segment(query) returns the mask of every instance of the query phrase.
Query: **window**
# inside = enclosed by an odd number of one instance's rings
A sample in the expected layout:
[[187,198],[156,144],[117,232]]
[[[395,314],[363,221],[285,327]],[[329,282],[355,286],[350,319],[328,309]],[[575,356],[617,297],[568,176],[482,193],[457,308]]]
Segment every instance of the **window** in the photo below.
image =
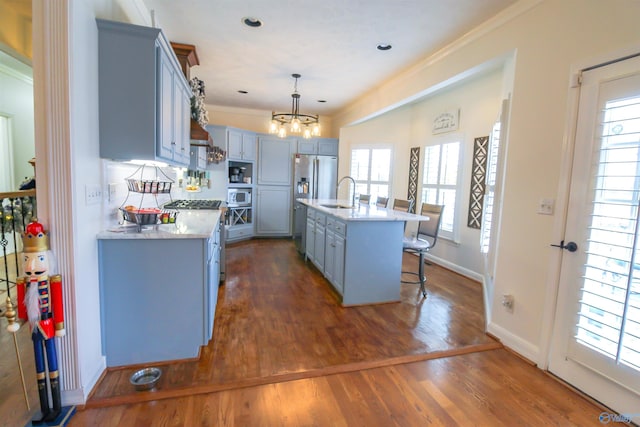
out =
[[391,155],[392,153],[390,148],[357,148],[352,150],[351,155],[351,170],[350,174],[356,182],[356,194],[371,194],[371,201],[375,201],[377,197],[389,197],[391,185]]
[[458,237],[457,216],[457,201],[459,178],[460,148],[461,144],[458,138],[450,142],[427,146],[425,148],[422,193],[422,203],[436,204],[445,206],[443,213],[439,236],[454,240]]

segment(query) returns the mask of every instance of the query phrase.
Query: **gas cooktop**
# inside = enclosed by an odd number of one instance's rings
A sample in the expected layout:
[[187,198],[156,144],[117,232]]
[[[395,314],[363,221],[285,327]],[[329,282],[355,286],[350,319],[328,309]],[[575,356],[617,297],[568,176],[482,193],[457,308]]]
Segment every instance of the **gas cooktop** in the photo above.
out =
[[221,200],[201,199],[194,200],[175,200],[164,205],[163,207],[167,209],[194,209],[192,210],[200,209],[204,209],[215,210],[219,209],[222,202]]

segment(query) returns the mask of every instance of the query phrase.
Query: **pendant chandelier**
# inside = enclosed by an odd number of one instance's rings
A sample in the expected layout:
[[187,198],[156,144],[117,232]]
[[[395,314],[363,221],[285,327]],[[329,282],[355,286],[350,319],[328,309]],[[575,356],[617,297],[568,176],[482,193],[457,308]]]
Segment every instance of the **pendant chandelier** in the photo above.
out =
[[300,95],[297,90],[297,80],[302,76],[296,73],[291,75],[295,80],[294,87],[294,91],[291,95],[292,99],[292,107],[290,113],[280,113],[272,112],[272,118],[269,133],[275,134],[283,138],[287,136],[287,132],[294,134],[301,134],[305,138],[310,138],[313,136],[320,136],[319,115],[313,115],[301,114],[299,111]]

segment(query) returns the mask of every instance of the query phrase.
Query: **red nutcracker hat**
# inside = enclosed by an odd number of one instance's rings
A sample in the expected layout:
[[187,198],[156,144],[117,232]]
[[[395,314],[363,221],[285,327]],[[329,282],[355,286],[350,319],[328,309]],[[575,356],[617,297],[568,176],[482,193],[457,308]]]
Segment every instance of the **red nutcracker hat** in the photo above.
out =
[[36,220],[38,219],[34,217],[26,227],[25,232],[23,235],[23,252],[46,252],[49,248],[48,241],[48,237],[43,225]]

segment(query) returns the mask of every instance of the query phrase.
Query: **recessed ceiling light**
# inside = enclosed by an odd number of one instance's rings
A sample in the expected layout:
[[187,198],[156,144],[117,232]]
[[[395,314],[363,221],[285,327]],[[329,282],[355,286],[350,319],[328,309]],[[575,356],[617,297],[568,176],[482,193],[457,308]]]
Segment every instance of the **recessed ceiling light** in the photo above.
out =
[[248,91],[244,90],[238,90],[238,93],[243,94],[248,94]]
[[251,17],[244,17],[242,20],[243,24],[244,24],[249,27],[255,28],[260,27],[263,25],[262,21],[257,18]]
[[317,102],[321,103],[325,103],[328,101],[321,99],[319,100],[317,100]]
[[390,50],[392,47],[392,45],[388,44],[379,44],[378,46],[377,44],[377,49],[381,51],[383,51]]

